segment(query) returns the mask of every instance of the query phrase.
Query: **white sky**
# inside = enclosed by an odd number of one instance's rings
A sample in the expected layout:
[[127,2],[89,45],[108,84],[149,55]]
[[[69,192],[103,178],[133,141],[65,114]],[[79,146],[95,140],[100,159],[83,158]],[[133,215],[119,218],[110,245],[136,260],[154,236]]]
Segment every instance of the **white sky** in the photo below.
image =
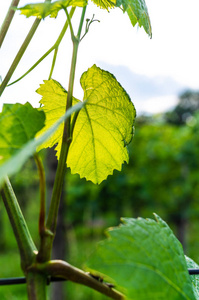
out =
[[[110,65],[120,65],[128,67],[134,73],[145,75],[151,78],[164,76],[169,77],[181,84],[189,88],[199,89],[199,44],[198,40],[199,22],[198,12],[199,10],[199,0],[146,0],[152,25],[153,38],[149,39],[143,29],[133,28],[130,23],[127,14],[123,14],[119,9],[115,9],[108,13],[91,4],[88,6],[86,18],[91,18],[94,13],[96,19],[100,19],[100,23],[97,22],[93,23],[88,34],[80,45],[77,67],[76,81],[74,95],[76,97],[82,98],[82,94],[79,82],[80,75],[95,63],[100,67],[103,63]],[[54,43],[65,21],[65,14],[61,12],[56,20],[47,18],[39,27],[20,64],[16,70],[11,80],[12,81],[16,79],[20,76],[40,58]],[[49,74],[52,58],[52,54],[38,67],[33,72],[20,82],[6,89],[1,99],[1,103],[19,102],[24,103],[29,100],[36,107],[40,98],[34,91],[38,88],[43,79],[47,79]],[[16,53],[33,23],[34,18],[27,19],[17,13],[10,28],[5,41],[0,51],[0,76],[4,77]],[[67,36],[59,50],[56,68],[53,74],[53,78],[57,80],[67,89],[71,54],[71,45],[68,32]],[[170,95],[150,98],[143,102],[137,105],[138,110],[153,112],[158,112],[166,109],[176,102],[176,95]],[[11,1],[0,0],[1,7],[0,16],[0,22],[1,24]],[[20,6],[39,1],[30,1],[20,0]]]

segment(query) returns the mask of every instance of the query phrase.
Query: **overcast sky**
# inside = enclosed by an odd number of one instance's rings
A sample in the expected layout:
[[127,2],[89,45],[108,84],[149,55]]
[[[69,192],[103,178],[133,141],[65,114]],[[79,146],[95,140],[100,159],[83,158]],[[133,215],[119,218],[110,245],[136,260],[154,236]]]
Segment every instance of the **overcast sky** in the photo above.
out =
[[[88,34],[80,45],[74,95],[82,100],[82,93],[79,83],[80,75],[94,64],[113,73],[130,95],[138,111],[151,112],[160,112],[167,109],[176,104],[178,94],[187,88],[199,89],[199,44],[198,40],[199,22],[198,14],[199,8],[199,0],[146,0],[151,21],[153,36],[151,40],[141,28],[132,27],[127,15],[122,13],[121,9],[115,9],[108,13],[89,3],[86,18],[92,18],[93,13],[100,22],[93,23]],[[56,20],[48,18],[41,23],[19,66],[16,70],[11,81],[15,80],[20,76],[39,59],[41,55],[53,45],[65,21],[65,15],[61,12]],[[34,91],[38,88],[43,79],[48,79],[52,58],[52,54],[36,69],[22,81],[6,89],[0,101],[5,103],[16,102],[24,103],[29,100],[36,107],[40,98]],[[33,22],[34,18],[27,18],[17,13],[14,19],[0,52],[0,74],[2,78],[6,75],[7,70]],[[53,78],[57,80],[67,89],[71,54],[71,45],[68,33],[58,52],[58,59]],[[1,1],[0,21],[2,22],[11,1]],[[20,6],[39,1],[26,1],[20,0]],[[74,20],[78,20],[77,16]]]

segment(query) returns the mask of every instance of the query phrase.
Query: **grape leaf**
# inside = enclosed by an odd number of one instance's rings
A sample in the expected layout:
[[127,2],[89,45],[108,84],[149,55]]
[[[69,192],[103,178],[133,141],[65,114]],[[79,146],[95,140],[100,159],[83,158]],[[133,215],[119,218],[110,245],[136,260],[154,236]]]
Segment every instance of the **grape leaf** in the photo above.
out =
[[183,250],[181,245],[168,226],[161,218],[155,215],[156,220],[139,218],[137,219],[126,218],[122,219],[123,224],[118,227],[113,228],[108,231],[108,239],[100,243],[96,251],[91,257],[87,264],[90,271],[94,275],[102,277],[106,281],[113,282],[119,290],[121,290],[128,299],[159,299],[179,300],[186,299],[195,299],[192,289],[190,276],[189,276]]
[[[84,103],[79,103],[74,106],[67,111],[64,115],[60,117],[58,121],[54,124],[46,131],[36,139],[32,139],[27,143],[9,159],[4,162],[0,167],[0,188],[3,183],[4,179],[4,178],[7,174],[9,176],[14,174],[19,171],[25,162],[31,155],[35,153],[38,146],[42,144],[46,140],[57,130],[58,130],[60,126],[70,115],[79,110],[83,107]],[[37,121],[35,120],[31,122],[33,124]]]
[[108,175],[112,174],[114,169],[121,170],[122,164],[126,161],[128,164],[128,152],[126,147],[132,139],[134,121],[136,113],[133,105],[128,95],[112,74],[99,68],[95,65],[83,74],[80,81],[84,92],[84,100],[88,100],[86,106],[81,110],[76,123],[71,146],[68,155],[67,163],[70,168],[72,173],[77,173],[81,176],[95,183],[100,183],[107,178]]
[[18,103],[14,104],[4,104],[3,109],[1,114],[0,112],[0,126],[1,130],[0,135],[0,165],[16,153],[20,148],[30,140],[34,138],[35,134],[44,126],[45,116],[44,112],[37,110],[39,109],[33,108],[28,102],[24,105]]
[[[191,275],[190,278],[191,278],[192,286],[195,297],[195,299],[199,300],[199,275]],[[191,269],[199,269],[199,265],[194,262],[193,260],[186,256],[185,256],[187,264],[187,267]]]
[[151,37],[152,37],[152,31],[150,19],[149,17],[148,10],[146,5],[145,0],[124,0],[123,2],[123,6],[127,13],[133,26],[135,26],[138,22],[139,27],[143,27],[146,33]]
[[[71,173],[78,173],[80,177],[84,177],[88,180],[98,183],[106,179],[108,175],[112,174],[114,169],[120,170],[124,161],[128,162],[128,152],[126,146],[131,141],[133,134],[133,127],[135,116],[135,109],[129,97],[125,91],[117,81],[113,75],[106,71],[104,71],[94,65],[83,74],[81,78],[81,84],[84,91],[84,98],[87,102],[78,115],[73,134],[73,139],[69,149],[67,164],[71,169]],[[43,96],[40,102],[44,105],[42,108],[46,114],[46,125],[40,133],[45,130],[54,123],[57,118],[64,112],[66,104],[67,93],[61,85],[54,80],[48,80],[36,91]],[[56,149],[58,158],[60,154],[62,132],[64,128],[60,128],[46,143],[40,147],[51,147],[57,143]],[[73,97],[73,104],[80,101]]]
[[49,16],[52,18],[56,18],[58,13],[61,9],[64,9],[70,6],[78,6],[83,7],[87,5],[87,0],[60,0],[52,3],[48,2],[42,3],[38,3],[28,4],[23,7],[21,7],[16,9],[21,11],[21,14],[25,15],[27,17],[33,16],[44,19],[45,17]]

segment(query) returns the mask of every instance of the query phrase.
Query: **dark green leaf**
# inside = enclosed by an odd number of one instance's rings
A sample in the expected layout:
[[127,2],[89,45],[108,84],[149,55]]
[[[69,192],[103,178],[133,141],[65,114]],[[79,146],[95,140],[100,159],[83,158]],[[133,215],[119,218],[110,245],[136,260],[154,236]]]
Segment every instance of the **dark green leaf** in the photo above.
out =
[[143,299],[160,300],[167,299],[172,300],[195,299],[192,289],[190,276],[189,276],[183,250],[181,245],[168,226],[161,218],[156,215],[156,220],[139,218],[137,219],[126,218],[122,219],[123,223],[118,227],[113,228],[108,231],[108,239],[100,243],[96,251],[90,259],[88,265],[90,271],[94,274],[104,277],[105,282],[111,278],[113,283],[126,295],[127,299]]
[[124,0],[123,2],[123,6],[125,10],[126,10],[132,24],[134,27],[138,22],[139,27],[143,27],[146,33],[151,37],[152,37],[152,31],[151,24],[149,16],[147,7],[145,1],[146,0]]
[[3,109],[1,114],[0,112],[0,129],[1,127],[0,136],[0,165],[16,153],[21,147],[29,141],[34,138],[35,134],[44,126],[45,116],[44,112],[37,110],[39,109],[33,108],[28,102],[24,105],[18,103],[16,104],[4,104]]

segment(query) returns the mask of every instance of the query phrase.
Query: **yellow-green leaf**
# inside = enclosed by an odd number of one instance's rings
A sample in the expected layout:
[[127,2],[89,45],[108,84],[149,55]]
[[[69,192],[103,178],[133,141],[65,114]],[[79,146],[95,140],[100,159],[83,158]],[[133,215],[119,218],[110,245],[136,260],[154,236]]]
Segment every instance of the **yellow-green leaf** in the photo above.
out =
[[[71,169],[71,173],[77,173],[82,177],[95,183],[99,183],[106,179],[108,175],[112,174],[114,169],[121,170],[122,164],[128,161],[128,152],[126,147],[131,141],[133,134],[133,126],[136,113],[133,105],[128,95],[113,75],[106,71],[102,70],[95,65],[81,76],[81,84],[84,91],[84,101],[87,101],[86,105],[82,108],[78,115],[74,129],[72,142],[69,149],[67,164]],[[64,112],[66,105],[67,93],[61,85],[54,80],[48,80],[36,91],[44,97],[40,102],[44,105],[42,108],[46,115],[46,125],[40,133],[52,125]],[[51,147],[57,143],[56,149],[58,158],[60,154],[63,127],[62,127],[41,147]],[[73,98],[73,105],[80,100]]]
[[74,6],[85,7],[83,6],[87,5],[87,0],[60,0],[52,3],[48,2],[42,3],[36,3],[28,4],[23,7],[18,8],[16,9],[21,11],[21,14],[25,15],[27,17],[33,16],[44,19],[45,17],[49,16],[52,18],[56,18],[58,13],[61,9],[64,9],[70,6]]
[[73,139],[68,156],[67,163],[70,168],[72,173],[77,173],[81,176],[95,183],[99,183],[106,179],[108,175],[112,174],[114,169],[121,170],[122,165],[125,161],[128,162],[128,152],[126,146],[131,141],[133,133],[133,127],[135,116],[135,109],[128,95],[113,75],[106,71],[102,70],[95,65],[81,76],[81,84],[84,91],[84,100],[88,100],[86,106],[80,112],[75,127],[73,135]]

